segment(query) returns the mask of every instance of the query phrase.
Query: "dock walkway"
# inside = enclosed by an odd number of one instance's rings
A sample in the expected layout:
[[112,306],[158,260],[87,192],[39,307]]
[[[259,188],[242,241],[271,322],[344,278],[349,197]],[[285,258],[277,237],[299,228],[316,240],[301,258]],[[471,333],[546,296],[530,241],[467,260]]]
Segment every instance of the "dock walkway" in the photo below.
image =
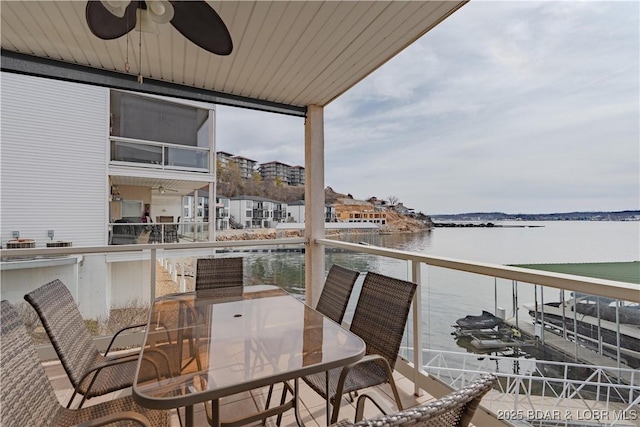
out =
[[[574,344],[575,342],[567,340],[547,329],[544,330],[544,343],[539,343],[563,354],[577,362],[611,369],[611,373],[625,383],[632,386],[632,379],[630,374],[626,371],[619,375],[618,368],[632,369],[631,367],[622,362],[618,365],[617,361],[605,356],[601,355],[594,351],[583,346]],[[524,322],[519,322],[518,327],[524,338],[535,340],[536,338],[535,325]],[[514,319],[510,319],[504,322],[515,328],[516,326]],[[636,385],[640,385],[640,376],[635,376]]]

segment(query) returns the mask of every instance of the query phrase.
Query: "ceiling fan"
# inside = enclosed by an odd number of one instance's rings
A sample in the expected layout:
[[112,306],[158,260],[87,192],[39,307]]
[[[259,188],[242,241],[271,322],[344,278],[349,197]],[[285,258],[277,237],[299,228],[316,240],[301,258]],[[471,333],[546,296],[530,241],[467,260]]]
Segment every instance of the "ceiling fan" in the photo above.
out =
[[178,190],[170,189],[166,188],[162,186],[158,186],[160,187],[154,187],[153,190],[155,190],[162,194],[164,194],[167,192],[178,192]]
[[135,1],[100,0],[87,2],[86,11],[86,20],[90,30],[96,36],[104,40],[116,39],[128,33],[136,27],[137,12],[146,13],[151,20],[158,24],[164,24],[169,22],[186,38],[203,49],[218,55],[228,55],[232,52],[233,46],[230,34],[225,24],[216,11],[203,0],[191,1],[177,1],[157,0]]

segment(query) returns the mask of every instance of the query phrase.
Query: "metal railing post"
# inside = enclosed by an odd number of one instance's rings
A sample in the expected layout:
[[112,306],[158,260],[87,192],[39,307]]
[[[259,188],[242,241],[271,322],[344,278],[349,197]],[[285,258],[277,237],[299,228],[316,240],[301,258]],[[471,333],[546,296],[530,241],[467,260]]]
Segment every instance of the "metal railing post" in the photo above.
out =
[[157,249],[150,249],[150,261],[151,265],[150,280],[150,305],[155,300],[156,286],[156,262],[157,264],[156,257],[156,253]]
[[421,276],[421,272],[420,268],[421,264],[419,261],[411,261],[412,277],[412,281],[418,284],[414,295],[413,304],[413,353],[414,375],[413,379],[414,387],[414,394],[417,396],[421,396],[423,392],[419,385],[420,372],[422,367],[423,360],[422,353],[422,330],[421,323],[422,315],[421,292],[422,283]]

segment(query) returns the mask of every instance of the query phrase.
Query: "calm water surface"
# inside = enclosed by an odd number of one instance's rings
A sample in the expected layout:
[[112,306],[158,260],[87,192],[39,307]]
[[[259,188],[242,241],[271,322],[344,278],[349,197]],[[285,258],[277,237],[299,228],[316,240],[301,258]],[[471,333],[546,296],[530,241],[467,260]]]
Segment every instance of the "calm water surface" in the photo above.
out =
[[[504,227],[486,228],[437,228],[427,232],[411,234],[371,235],[348,236],[341,239],[353,242],[364,242],[384,247],[418,252],[430,255],[499,264],[562,263],[640,261],[640,222],[555,221],[535,222],[495,222]],[[478,315],[483,310],[495,311],[496,304],[506,310],[507,316],[530,322],[530,318],[526,310],[513,308],[534,301],[533,285],[517,284],[517,303],[514,303],[514,284],[510,281],[432,267],[423,267],[423,286],[422,291],[424,340],[427,347],[445,350],[460,350],[451,334],[456,320],[469,314]],[[283,284],[292,293],[303,295],[304,256],[297,254],[258,254],[247,254],[256,282]],[[409,278],[409,266],[407,262],[387,259],[371,255],[328,251],[326,255],[326,266],[336,263],[362,272],[373,271],[401,278]],[[550,289],[545,294],[545,301],[557,300],[559,291]],[[347,312],[346,321],[352,316],[357,297],[353,296]],[[354,294],[360,292],[358,282]]]

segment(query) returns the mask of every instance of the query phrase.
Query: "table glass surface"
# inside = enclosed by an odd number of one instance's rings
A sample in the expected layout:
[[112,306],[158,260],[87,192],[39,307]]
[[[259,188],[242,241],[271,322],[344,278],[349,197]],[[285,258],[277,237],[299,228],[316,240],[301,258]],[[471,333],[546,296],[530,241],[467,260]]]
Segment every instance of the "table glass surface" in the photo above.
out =
[[167,364],[171,366],[172,375],[163,375],[162,379],[143,382],[134,382],[134,396],[139,403],[165,401],[167,407],[178,406],[186,397],[189,401],[213,399],[246,390],[352,363],[364,355],[365,345],[361,339],[279,288],[268,286],[250,286],[242,288],[234,288],[169,295],[157,299],[153,304],[150,322],[140,363],[162,351]]

